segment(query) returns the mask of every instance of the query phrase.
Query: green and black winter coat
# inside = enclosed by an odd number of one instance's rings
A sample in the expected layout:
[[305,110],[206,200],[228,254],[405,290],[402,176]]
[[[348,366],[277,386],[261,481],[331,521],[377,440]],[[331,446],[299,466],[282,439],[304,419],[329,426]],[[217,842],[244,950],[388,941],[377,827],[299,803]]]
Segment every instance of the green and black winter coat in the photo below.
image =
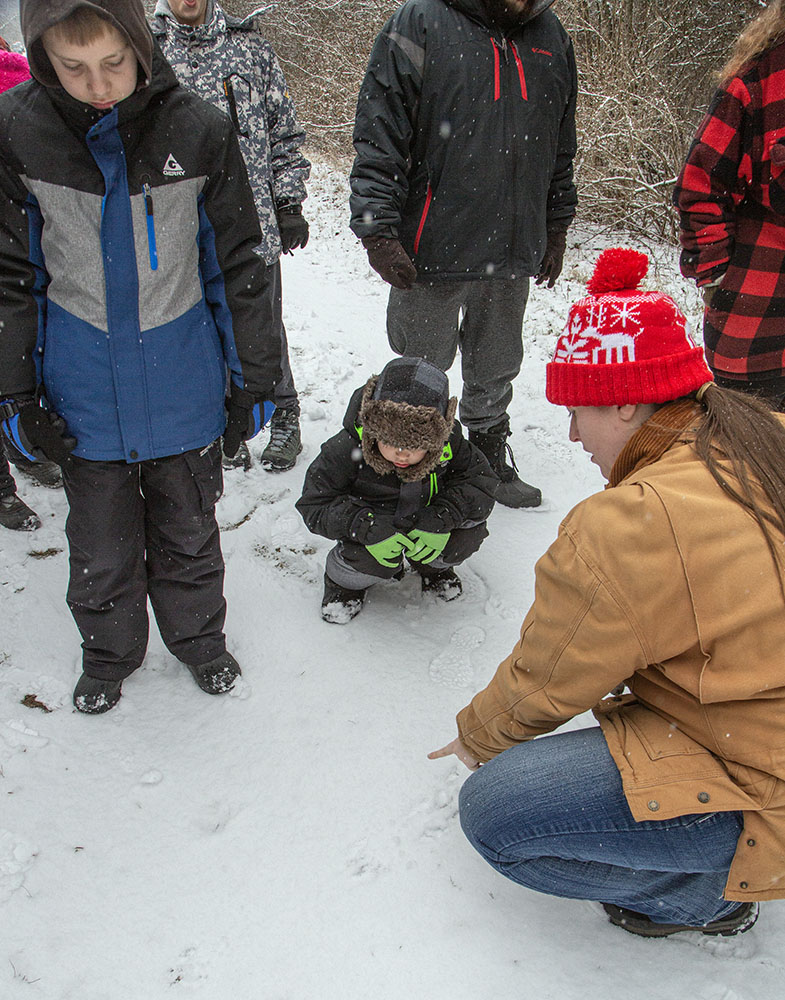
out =
[[307,470],[302,496],[295,505],[310,531],[334,540],[355,541],[356,527],[369,510],[376,516],[392,516],[397,529],[407,531],[417,528],[434,532],[446,532],[485,521],[494,506],[493,494],[496,480],[484,455],[464,437],[460,423],[456,419],[441,455],[431,472],[414,482],[405,482],[395,470],[380,475],[366,460],[363,453],[363,430],[358,418],[367,385],[354,391],[343,420],[343,429],[323,444],[319,455]]

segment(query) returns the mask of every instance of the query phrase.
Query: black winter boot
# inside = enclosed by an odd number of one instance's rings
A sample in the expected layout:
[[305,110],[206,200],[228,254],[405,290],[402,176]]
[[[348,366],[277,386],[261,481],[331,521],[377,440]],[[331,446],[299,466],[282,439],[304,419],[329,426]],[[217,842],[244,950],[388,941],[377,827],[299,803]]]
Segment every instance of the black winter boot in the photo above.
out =
[[246,472],[252,467],[252,461],[249,449],[246,443],[242,440],[236,454],[231,458],[222,453],[222,467],[227,470],[237,468],[241,468]]
[[294,410],[288,409],[275,409],[270,422],[270,440],[261,456],[262,467],[267,471],[277,472],[290,470],[295,464],[297,456],[302,450],[301,437],[298,414]]
[[86,714],[102,714],[113,708],[120,699],[122,681],[105,680],[91,677],[83,673],[76,685],[73,694],[73,703],[77,710]]
[[12,442],[6,440],[5,445],[8,458],[15,468],[34,482],[45,487],[55,489],[63,486],[62,471],[59,465],[48,460],[30,461],[18,450]]
[[321,607],[321,616],[325,622],[337,624],[346,624],[361,612],[366,594],[366,589],[352,590],[337,585],[325,572],[324,579],[324,592]]
[[218,657],[206,663],[198,665],[185,664],[191,673],[199,687],[208,694],[216,695],[228,692],[233,688],[237,677],[241,675],[241,668],[231,653],[226,651]]
[[648,937],[663,937],[682,932],[695,932],[710,936],[733,936],[747,931],[754,925],[758,917],[759,907],[757,902],[741,903],[736,909],[726,916],[702,925],[695,926],[678,924],[656,923],[644,914],[611,904],[602,903],[611,923],[633,934]]
[[[495,492],[495,498],[498,503],[511,508],[538,507],[542,502],[541,490],[523,481],[519,478],[512,450],[506,439],[511,433],[509,425],[509,417],[505,416],[499,423],[485,431],[469,431],[469,440],[485,454],[493,471],[500,480]],[[509,456],[512,465],[507,464],[506,457]]]
[[12,530],[31,531],[41,528],[41,522],[37,514],[14,493],[0,497],[0,524]]
[[451,566],[445,569],[429,573],[420,571],[423,594],[429,593],[445,602],[451,601],[461,596],[462,592],[462,581]]

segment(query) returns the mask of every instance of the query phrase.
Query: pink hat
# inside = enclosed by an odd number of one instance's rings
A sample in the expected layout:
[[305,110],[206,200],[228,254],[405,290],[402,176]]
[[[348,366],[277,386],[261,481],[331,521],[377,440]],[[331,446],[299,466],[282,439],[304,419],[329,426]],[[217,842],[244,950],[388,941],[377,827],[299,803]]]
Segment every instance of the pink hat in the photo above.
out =
[[587,287],[589,294],[570,308],[567,324],[557,343],[553,358],[546,368],[546,396],[552,403],[569,406],[601,406],[666,402],[690,393],[713,379],[701,349],[695,345],[687,329],[687,321],[673,299],[661,292],[639,290],[638,285],[648,270],[648,256],[628,248],[612,248],[601,253]]
[[27,61],[24,55],[9,51],[0,50],[0,92],[3,92],[30,78],[30,73]]

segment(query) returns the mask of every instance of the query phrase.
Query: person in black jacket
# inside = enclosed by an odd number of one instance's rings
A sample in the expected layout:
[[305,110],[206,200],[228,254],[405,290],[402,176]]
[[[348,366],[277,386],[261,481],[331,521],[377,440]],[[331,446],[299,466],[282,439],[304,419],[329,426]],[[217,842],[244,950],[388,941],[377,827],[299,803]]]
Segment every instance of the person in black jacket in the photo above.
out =
[[311,531],[338,541],[327,557],[321,617],[328,622],[344,624],[360,612],[368,587],[382,580],[403,578],[405,558],[420,575],[423,590],[447,602],[460,596],[463,588],[454,568],[477,550],[488,533],[485,522],[494,505],[495,481],[485,456],[465,439],[455,415],[458,399],[449,397],[448,379],[441,370],[421,358],[407,357],[391,360],[383,371],[354,392],[347,409],[341,431],[322,445],[321,453],[307,470],[303,493],[296,506]]
[[359,96],[354,131],[356,157],[351,177],[351,227],[367,249],[371,266],[391,285],[387,316],[387,336],[395,353],[423,356],[447,372],[461,346],[463,375],[461,419],[499,477],[495,499],[509,507],[538,506],[541,491],[521,481],[506,459],[512,385],[523,360],[522,327],[531,276],[552,288],[561,270],[567,231],[578,203],[571,170],[576,149],[575,116],[577,74],[571,41],[550,8],[554,0],[406,0],[377,36]]

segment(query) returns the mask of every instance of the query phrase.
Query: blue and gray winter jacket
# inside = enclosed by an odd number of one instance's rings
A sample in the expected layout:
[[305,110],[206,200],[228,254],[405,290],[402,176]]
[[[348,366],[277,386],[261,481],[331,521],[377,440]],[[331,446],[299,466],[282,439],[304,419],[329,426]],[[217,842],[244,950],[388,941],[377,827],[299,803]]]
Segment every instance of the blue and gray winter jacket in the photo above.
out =
[[151,81],[106,114],[71,98],[64,90],[29,81],[0,96],[0,398],[18,399],[38,392],[65,421],[78,443],[74,454],[85,459],[138,461],[170,455],[206,445],[223,433],[227,369],[235,383],[260,398],[269,398],[280,375],[280,344],[271,324],[273,308],[269,273],[252,249],[261,241],[258,221],[241,154],[229,119],[179,86],[168,64],[156,49]]

